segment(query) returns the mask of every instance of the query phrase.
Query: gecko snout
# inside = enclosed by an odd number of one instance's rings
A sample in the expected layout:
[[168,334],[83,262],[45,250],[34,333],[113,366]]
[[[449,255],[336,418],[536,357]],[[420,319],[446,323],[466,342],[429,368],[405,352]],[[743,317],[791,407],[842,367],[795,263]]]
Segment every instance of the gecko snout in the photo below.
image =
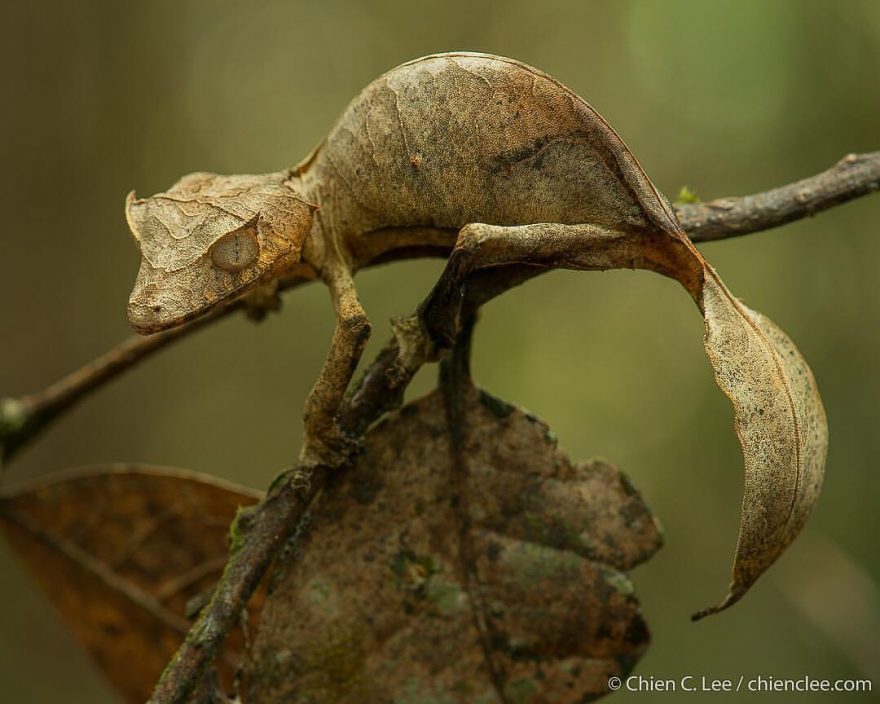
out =
[[168,310],[158,296],[146,296],[134,289],[128,304],[128,316],[130,323],[139,334],[149,334],[163,330],[175,324],[174,317],[170,315]]
[[162,285],[155,278],[153,268],[143,262],[129,299],[127,312],[130,323],[139,334],[150,334],[178,325],[191,317],[188,310],[183,310],[180,304],[182,298],[179,291],[175,292],[174,286]]

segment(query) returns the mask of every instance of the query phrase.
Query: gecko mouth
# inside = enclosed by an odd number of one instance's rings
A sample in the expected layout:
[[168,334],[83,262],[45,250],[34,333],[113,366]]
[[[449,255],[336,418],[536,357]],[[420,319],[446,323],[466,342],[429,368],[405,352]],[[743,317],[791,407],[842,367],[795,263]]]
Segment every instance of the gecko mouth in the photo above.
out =
[[181,310],[172,305],[164,304],[157,299],[151,300],[133,296],[128,305],[128,315],[129,321],[135,331],[142,335],[148,335],[160,332],[180,326],[208,312],[212,304]]
[[194,276],[194,272],[185,269],[175,272],[160,272],[143,261],[128,303],[128,317],[131,325],[139,334],[148,335],[177,327],[225,306],[271,278],[273,274],[272,269],[261,272],[254,270],[233,274],[222,273],[222,281],[212,276]]
[[177,327],[203,315],[209,310],[210,306],[191,310],[181,314],[168,314],[163,306],[158,303],[151,305],[136,304],[129,302],[128,315],[129,321],[135,331],[142,335],[150,335]]
[[139,272],[128,303],[128,317],[131,325],[139,334],[148,335],[177,327],[205,314],[226,299],[237,296],[242,289],[248,288],[246,283],[221,293],[208,286],[200,286],[193,280],[192,275],[184,270],[177,272],[159,272],[144,261]]

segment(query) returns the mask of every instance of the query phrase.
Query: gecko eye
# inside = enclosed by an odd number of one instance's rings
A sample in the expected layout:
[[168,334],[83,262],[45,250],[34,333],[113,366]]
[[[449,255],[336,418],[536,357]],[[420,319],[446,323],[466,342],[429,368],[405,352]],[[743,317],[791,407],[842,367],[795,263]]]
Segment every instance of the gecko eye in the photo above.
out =
[[210,248],[211,259],[214,266],[230,273],[236,273],[248,267],[255,262],[259,254],[259,245],[256,233],[255,223],[248,223],[243,227],[225,235]]

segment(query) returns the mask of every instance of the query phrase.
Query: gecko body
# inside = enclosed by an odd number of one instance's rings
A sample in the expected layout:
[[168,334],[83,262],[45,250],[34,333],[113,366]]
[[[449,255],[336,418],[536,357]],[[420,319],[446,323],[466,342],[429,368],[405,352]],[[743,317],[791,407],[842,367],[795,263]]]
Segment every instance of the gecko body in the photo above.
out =
[[[649,213],[655,222],[647,224],[636,192],[651,185],[630,152],[597,113],[579,97],[546,74],[513,60],[477,54],[446,54],[419,59],[399,67],[370,84],[345,111],[326,140],[297,170],[307,196],[319,203],[321,227],[349,245],[358,266],[356,253],[382,247],[368,241],[387,236],[389,228],[420,228],[415,243],[436,241],[452,245],[460,228],[474,222],[510,226],[543,222],[642,227],[669,227],[670,211]],[[606,188],[609,178],[621,183],[622,189]],[[630,199],[620,198],[618,190],[630,193]]]
[[[142,251],[142,265],[129,304],[129,317],[136,330],[146,334],[178,325],[302,267],[321,277],[330,288],[338,321],[329,357],[305,407],[306,446],[310,438],[335,435],[333,418],[369,335],[369,322],[357,298],[352,276],[361,267],[381,260],[423,254],[467,253],[468,247],[492,250],[517,242],[540,260],[541,254],[528,241],[546,242],[561,238],[591,238],[610,252],[590,265],[602,269],[621,259],[619,234],[675,232],[677,227],[669,204],[655,189],[621,139],[586,102],[546,74],[514,60],[482,54],[456,53],[424,57],[397,67],[373,82],[348,106],[324,141],[299,166],[272,174],[237,176],[196,173],[185,177],[167,191],[142,200],[130,194],[126,209],[129,225]],[[449,279],[422,312],[434,340],[447,345],[454,334],[454,318],[444,311],[466,274],[460,272],[460,282]],[[631,264],[662,271],[668,264],[633,250]],[[327,448],[317,448],[315,456],[328,455]],[[513,248],[512,260],[526,256]]]

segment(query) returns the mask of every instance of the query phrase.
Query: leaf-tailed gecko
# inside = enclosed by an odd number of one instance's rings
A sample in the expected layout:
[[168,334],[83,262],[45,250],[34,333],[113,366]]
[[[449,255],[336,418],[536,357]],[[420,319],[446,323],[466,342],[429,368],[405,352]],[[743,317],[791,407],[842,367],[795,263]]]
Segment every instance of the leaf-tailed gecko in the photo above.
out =
[[374,81],[348,106],[328,136],[304,161],[290,169],[263,175],[188,174],[165,192],[141,200],[130,193],[126,209],[127,220],[141,251],[142,261],[127,312],[136,331],[147,334],[176,326],[288,273],[294,267],[309,268],[329,286],[339,320],[328,359],[306,406],[306,451],[321,450],[319,438],[333,436],[333,418],[369,335],[369,322],[355,291],[351,275],[370,262],[402,255],[449,254],[464,227],[476,223],[504,226],[557,223],[559,229],[580,224],[619,229],[629,227],[650,228],[673,217],[664,202],[638,200],[650,183],[622,142],[586,103],[548,75],[514,60],[475,53],[450,53],[419,58],[396,68]]
[[422,326],[438,349],[452,344],[469,275],[480,269],[514,267],[593,269],[643,268],[678,279],[694,299],[706,319],[705,346],[719,385],[735,405],[737,433],[745,455],[746,483],[742,525],[730,593],[713,611],[735,602],[801,529],[820,490],[827,444],[827,424],[810,368],[781,329],[733,297],[683,232],[671,208],[613,129],[582,99],[548,75],[512,59],[472,53],[450,53],[424,57],[395,68],[367,86],[347,108],[325,140],[297,167],[263,175],[190,174],[166,191],[142,200],[129,195],[126,218],[142,252],[142,263],[129,304],[129,318],[138,332],[149,333],[175,326],[299,270],[328,284],[338,320],[328,358],[305,404],[303,463],[332,465],[344,460],[346,443],[334,421],[371,330],[352,278],[366,264],[421,254],[449,255],[445,271],[418,312]]

